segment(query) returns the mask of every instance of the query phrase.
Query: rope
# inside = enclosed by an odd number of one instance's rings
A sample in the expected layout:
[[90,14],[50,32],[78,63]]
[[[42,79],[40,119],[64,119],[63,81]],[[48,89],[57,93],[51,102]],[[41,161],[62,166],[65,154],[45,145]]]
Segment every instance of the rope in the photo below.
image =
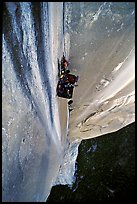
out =
[[65,50],[65,36],[64,38],[65,30],[65,2],[63,2],[63,33],[64,43],[63,41],[64,45],[64,49],[63,53],[64,57],[66,55]]

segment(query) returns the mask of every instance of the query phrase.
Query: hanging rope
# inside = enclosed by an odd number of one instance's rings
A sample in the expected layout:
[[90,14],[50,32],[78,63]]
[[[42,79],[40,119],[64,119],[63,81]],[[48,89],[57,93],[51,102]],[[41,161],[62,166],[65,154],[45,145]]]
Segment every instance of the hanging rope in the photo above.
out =
[[64,42],[63,40],[64,45],[63,56],[65,56],[66,55],[65,50],[65,36],[64,38],[65,34],[65,2],[63,2],[63,34]]

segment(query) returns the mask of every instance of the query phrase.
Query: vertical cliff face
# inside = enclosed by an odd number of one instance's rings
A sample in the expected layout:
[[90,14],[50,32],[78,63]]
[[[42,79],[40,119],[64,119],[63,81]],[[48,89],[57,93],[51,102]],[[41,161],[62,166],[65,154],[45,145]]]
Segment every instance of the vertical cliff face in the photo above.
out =
[[63,7],[62,3],[58,4],[38,3],[16,3],[10,2],[4,4],[3,17],[3,45],[2,50],[3,54],[2,63],[3,67],[2,80],[2,104],[2,131],[3,152],[2,166],[3,170],[2,183],[3,188],[2,195],[3,201],[15,202],[18,201],[44,201],[49,194],[51,187],[55,182],[63,155],[63,147],[62,143],[58,105],[56,94],[57,72],[57,57],[61,57],[61,52],[57,51],[63,49],[62,41],[63,31],[62,25],[63,17]]
[[135,12],[134,3],[120,3],[104,2],[94,3],[90,2],[86,3],[82,2],[78,2],[74,3],[65,3],[66,15],[66,29],[70,36],[70,52],[71,70],[76,74],[80,76],[78,87],[75,88],[73,111],[71,112],[70,123],[70,130],[69,135],[72,140],[79,140],[99,136],[119,129],[130,123],[134,122],[135,118],[135,108],[134,104],[135,98],[135,85],[134,81],[135,75],[135,49],[134,51],[135,43]]
[[[79,143],[75,143],[75,141],[102,135],[108,132],[114,131],[134,121],[134,3],[87,3],[48,3],[10,2],[4,4],[3,17],[2,50],[2,116],[2,173],[2,193],[3,201],[44,201],[48,196],[52,186],[56,183],[71,184],[75,170],[75,160],[77,156]],[[75,74],[80,76],[79,83],[74,92],[74,101],[73,110],[70,114],[69,134],[67,138],[68,129],[68,118],[67,101],[56,97],[57,71],[57,59],[62,57],[63,51],[70,61],[70,70]],[[67,139],[71,141],[67,147],[66,143]]]

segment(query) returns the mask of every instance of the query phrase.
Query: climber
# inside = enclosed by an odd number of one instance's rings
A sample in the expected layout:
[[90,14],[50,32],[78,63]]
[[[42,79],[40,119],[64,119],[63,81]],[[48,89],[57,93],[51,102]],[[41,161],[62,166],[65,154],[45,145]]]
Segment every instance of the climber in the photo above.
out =
[[57,86],[57,95],[60,97],[71,99],[72,98],[74,86],[77,86],[78,76],[76,76],[72,74],[70,74],[70,70],[68,68],[68,64],[69,64],[67,60],[65,59],[64,54],[61,61],[61,69],[59,75],[58,73],[59,79]]
[[61,62],[61,69],[64,70],[62,69],[66,70],[69,64],[64,55],[63,56]]

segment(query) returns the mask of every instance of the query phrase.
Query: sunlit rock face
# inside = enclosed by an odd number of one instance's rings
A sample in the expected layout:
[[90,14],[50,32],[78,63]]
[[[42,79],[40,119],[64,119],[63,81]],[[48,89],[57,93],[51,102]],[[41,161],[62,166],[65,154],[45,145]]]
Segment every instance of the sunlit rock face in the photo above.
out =
[[70,36],[70,56],[71,68],[75,74],[79,75],[79,80],[78,87],[75,88],[73,111],[71,112],[70,123],[70,128],[69,135],[72,140],[79,140],[98,136],[115,131],[135,121],[135,83],[134,81],[135,75],[135,12],[134,3],[93,2],[77,2],[75,3],[66,3],[66,29]]
[[[2,197],[3,201],[13,202],[20,201],[32,201],[34,202],[46,200],[53,185],[58,184],[72,184],[75,169],[75,160],[77,156],[79,142],[83,139],[95,137],[110,132],[115,131],[134,121],[134,30],[134,3],[98,3],[94,2],[60,3],[31,3],[11,2],[4,4],[3,19],[2,48],[2,159]],[[73,108],[68,118],[67,100],[56,97],[56,86],[58,79],[57,59],[62,57],[63,51],[69,59],[70,63],[69,67],[72,73],[79,75],[79,81],[74,93],[74,103]],[[67,119],[70,118],[70,125]]]

